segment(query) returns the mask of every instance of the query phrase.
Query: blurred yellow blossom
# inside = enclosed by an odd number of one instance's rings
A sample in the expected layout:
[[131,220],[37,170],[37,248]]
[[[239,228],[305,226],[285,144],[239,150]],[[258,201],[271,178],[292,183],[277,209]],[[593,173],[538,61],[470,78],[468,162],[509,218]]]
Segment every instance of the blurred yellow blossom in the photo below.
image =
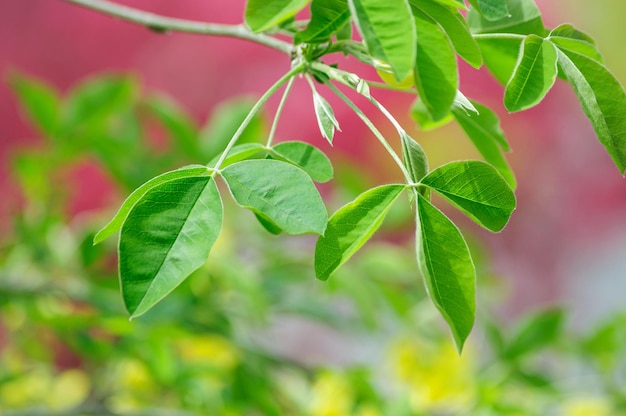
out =
[[180,355],[182,361],[187,364],[196,365],[206,365],[220,370],[227,371],[231,370],[238,364],[239,360],[238,352],[234,345],[227,339],[219,335],[211,334],[184,338],[177,340],[176,347]]
[[70,410],[80,405],[88,396],[90,389],[90,381],[88,376],[83,370],[73,369],[62,372],[54,379],[47,398],[46,403],[49,408],[56,411],[65,411]]
[[324,371],[319,373],[312,387],[312,397],[309,406],[309,410],[308,414],[311,416],[348,416],[353,414],[352,411],[354,399],[354,393],[352,387],[346,377],[339,373],[328,371]]
[[470,350],[467,346],[460,357],[451,342],[446,341],[436,344],[430,344],[414,339],[401,339],[391,347],[391,355],[393,372],[398,381],[408,390],[410,405],[417,412],[466,408],[475,400],[477,392],[475,377],[474,361]]
[[565,403],[564,402],[562,416],[615,416],[612,410],[611,404],[605,399],[597,397],[578,397],[567,400]]

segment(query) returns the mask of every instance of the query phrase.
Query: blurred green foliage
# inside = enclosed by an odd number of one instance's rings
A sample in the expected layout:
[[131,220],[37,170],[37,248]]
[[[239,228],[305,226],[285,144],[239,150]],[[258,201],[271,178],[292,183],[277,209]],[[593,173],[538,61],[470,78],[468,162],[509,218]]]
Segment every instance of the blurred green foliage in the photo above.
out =
[[[273,237],[262,228],[251,214],[234,208],[233,201],[225,201],[225,226],[208,262],[145,316],[129,322],[119,292],[114,244],[92,245],[93,236],[112,212],[88,212],[75,217],[67,209],[73,195],[59,179],[59,173],[86,159],[98,164],[123,197],[146,180],[167,169],[215,157],[252,105],[248,99],[235,99],[220,106],[204,126],[198,127],[190,116],[168,96],[142,91],[137,78],[113,74],[99,75],[79,84],[63,97],[45,82],[15,72],[8,78],[28,119],[47,140],[37,150],[18,150],[12,159],[12,174],[23,192],[22,210],[13,214],[13,232],[1,239],[0,264],[0,413],[4,415],[308,415],[312,416],[507,415],[626,415],[626,314],[616,316],[586,333],[570,331],[566,311],[556,308],[541,311],[512,327],[488,316],[497,309],[499,291],[495,283],[488,281],[485,267],[477,264],[485,288],[478,328],[460,358],[432,304],[427,301],[410,244],[393,244],[383,238],[368,245],[325,284],[315,279],[309,253],[314,243],[309,237]],[[348,173],[327,196],[337,206],[366,189],[358,168],[343,162],[337,169]],[[399,240],[412,215],[398,207],[382,228]],[[265,133],[264,121],[256,119],[246,131],[245,142],[260,141]]]

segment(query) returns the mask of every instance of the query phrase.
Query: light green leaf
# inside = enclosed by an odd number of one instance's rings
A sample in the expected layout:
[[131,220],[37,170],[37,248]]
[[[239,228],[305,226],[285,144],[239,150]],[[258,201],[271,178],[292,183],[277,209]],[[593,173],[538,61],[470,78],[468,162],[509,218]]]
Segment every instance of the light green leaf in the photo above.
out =
[[191,158],[199,157],[200,151],[200,143],[198,139],[198,129],[192,117],[188,114],[171,98],[163,94],[155,94],[146,99],[146,104],[149,111],[153,113],[168,131],[176,149],[180,149],[187,156]]
[[[224,160],[221,165],[222,169],[229,165],[237,162],[255,157],[266,157],[265,147],[259,143],[244,143],[233,146]],[[217,155],[206,165],[213,168],[219,159],[220,155]]]
[[626,117],[623,112],[626,107],[626,94],[619,82],[606,67],[594,60],[569,50],[558,48],[558,64],[575,91],[585,113],[590,120],[599,140],[604,146],[623,175],[626,169]]
[[161,183],[147,192],[131,209],[122,227],[119,246],[119,270],[123,297],[127,309],[133,318],[142,315],[168,294],[194,271],[204,264],[209,253],[221,230],[223,210],[221,199],[214,181],[210,176],[190,176],[176,179]]
[[319,149],[307,143],[298,141],[290,141],[277,144],[272,148],[274,155],[283,160],[299,167],[305,171],[314,181],[322,183],[331,180],[333,176],[333,168],[331,163],[327,156]]
[[[503,33],[534,34],[542,36],[546,33],[541,17],[541,13],[536,5],[534,0],[506,0],[507,5],[510,16],[495,20],[489,20],[479,13],[475,8],[471,8],[466,19],[473,33]],[[498,2],[503,3],[503,0],[488,0],[491,2]]]
[[457,92],[459,81],[456,55],[448,37],[441,27],[427,15],[417,8],[413,9],[418,36],[417,45],[416,66],[414,70],[415,84],[419,94],[434,121],[439,121],[448,115]]
[[457,53],[467,62],[475,68],[479,68],[482,64],[482,56],[479,48],[470,31],[466,21],[459,11],[454,8],[444,6],[431,0],[410,0],[410,3],[413,8],[418,8],[436,22],[443,28],[453,45]]
[[447,124],[454,119],[451,113],[439,120],[435,121],[428,110],[422,99],[418,96],[414,101],[411,110],[411,116],[418,125],[421,130],[426,131],[434,130]]
[[477,102],[472,102],[478,111],[478,113],[471,113],[455,107],[452,112],[457,121],[468,136],[476,148],[486,161],[498,170],[498,171],[505,179],[511,188],[515,189],[516,185],[516,180],[513,172],[503,155],[503,151],[508,152],[510,149],[500,125],[499,118],[491,109]]
[[595,41],[588,35],[576,29],[571,25],[567,24],[563,24],[552,30],[549,35],[548,40],[562,49],[566,49],[586,56],[602,64],[604,61],[602,56],[595,45]]
[[522,43],[522,39],[496,38],[487,39],[478,37],[477,42],[481,50],[485,65],[494,76],[501,84],[505,85],[511,77],[518,59],[520,50]]
[[466,10],[467,10],[467,8],[463,0],[433,0],[436,2],[443,5],[459,9]]
[[313,0],[311,4],[311,18],[305,30],[296,34],[295,39],[296,43],[320,43],[329,39],[335,32],[344,27],[350,16],[350,11],[348,5],[347,0]]
[[416,49],[416,32],[415,23],[407,0],[348,0],[352,15],[371,55],[376,58],[390,65],[398,81],[405,79],[410,73],[415,63]]
[[503,353],[504,357],[509,360],[514,360],[524,355],[535,351],[542,347],[546,346],[558,338],[563,327],[565,315],[563,310],[557,309],[549,309],[536,314],[528,318],[517,331],[516,335],[506,347]]
[[323,137],[332,145],[335,129],[341,131],[338,122],[335,117],[332,107],[330,105],[317,91],[313,90],[312,92],[315,112],[317,118],[318,126]]
[[475,316],[475,292],[476,278],[474,265],[466,242],[457,227],[425,198],[417,193],[417,220],[416,245],[418,264],[424,277],[428,295],[449,325],[459,352],[462,350],[464,343],[471,331]]
[[422,147],[414,139],[404,132],[401,132],[401,138],[403,162],[410,174],[413,181],[417,183],[425,176],[426,176],[429,170],[428,161],[427,157]]
[[391,205],[398,197],[405,187],[404,185],[384,185],[369,190],[362,194],[353,201],[339,209],[330,219],[325,233],[317,241],[315,252],[315,269],[316,277],[321,280],[327,280],[331,274],[361,248],[364,243],[371,237],[380,226]]
[[247,0],[245,12],[245,22],[253,32],[260,32],[265,31],[294,16],[297,12],[301,10],[308,4],[310,0]]
[[322,234],[326,228],[327,218],[327,211],[320,195],[308,174],[301,169],[289,163],[270,159],[240,161],[227,167],[221,172],[235,200],[241,206],[261,215],[289,234],[313,233]]
[[59,112],[60,100],[58,92],[50,85],[36,78],[15,72],[9,74],[8,80],[9,84],[17,95],[21,106],[27,116],[43,134],[50,138],[56,136],[59,120]]
[[509,11],[507,5],[507,1],[503,0],[469,0],[469,2],[485,19],[489,21],[493,21],[500,20],[505,18],[510,17]]
[[254,212],[254,214],[259,223],[262,225],[264,229],[272,234],[277,235],[281,234],[283,230],[270,219],[262,213],[260,212]]
[[428,187],[442,195],[480,225],[494,232],[500,231],[507,223],[516,204],[515,196],[506,181],[493,167],[486,163],[478,161],[459,161],[446,164],[434,170],[421,180],[421,184]]
[[94,237],[93,244],[98,244],[110,236],[118,232],[121,228],[133,207],[152,189],[165,183],[174,180],[190,177],[208,176],[212,171],[206,167],[201,165],[190,165],[176,170],[164,173],[156,177],[151,179],[132,192],[123,203],[116,214],[107,225],[102,228]]
[[557,63],[557,54],[555,46],[551,43],[535,35],[528,35],[522,44],[522,48],[514,71],[505,88],[504,101],[505,107],[511,112],[521,111],[533,107],[539,103],[553,86],[558,74]]

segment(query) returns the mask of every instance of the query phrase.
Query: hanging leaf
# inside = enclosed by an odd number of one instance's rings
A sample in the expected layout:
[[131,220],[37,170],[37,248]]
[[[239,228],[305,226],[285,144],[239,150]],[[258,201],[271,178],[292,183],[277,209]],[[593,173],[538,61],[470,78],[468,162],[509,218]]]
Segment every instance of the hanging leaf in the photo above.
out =
[[532,107],[539,103],[553,86],[557,76],[557,55],[555,45],[535,35],[528,35],[522,44],[521,52],[513,73],[505,88],[504,103],[507,109],[512,112],[524,110]]
[[460,209],[478,224],[494,232],[500,231],[507,223],[516,204],[515,197],[511,189],[502,176],[491,165],[478,161],[460,161],[446,164],[434,170],[421,180],[421,184],[439,193]]
[[321,280],[327,280],[331,274],[361,248],[364,243],[371,237],[380,226],[385,216],[388,212],[392,204],[398,197],[405,187],[404,185],[384,185],[367,191],[348,204],[339,209],[329,220],[325,233],[317,241],[315,252],[315,269],[316,277]]
[[335,129],[341,131],[338,122],[335,117],[332,107],[330,105],[317,91],[313,90],[312,92],[313,96],[314,108],[318,124],[318,126],[323,137],[332,145]]
[[418,264],[425,280],[428,295],[449,325],[459,353],[462,349],[464,344],[471,331],[475,315],[475,291],[476,279],[474,265],[467,245],[462,235],[456,226],[442,213],[421,195],[417,193],[417,221],[416,244]]
[[214,181],[209,175],[180,178],[161,183],[147,191],[131,209],[122,227],[119,246],[119,269],[122,292],[125,304],[132,317],[136,317],[145,313],[168,294],[193,272],[204,263],[221,230],[223,209],[221,199]]
[[412,69],[415,63],[416,49],[416,32],[415,23],[407,0],[348,0],[352,15],[371,55],[376,58],[390,65],[398,81],[405,79]]
[[309,233],[322,234],[325,230],[328,217],[326,209],[321,197],[308,174],[300,168],[285,162],[269,159],[240,161],[223,169],[222,174],[236,202],[241,206],[261,215],[279,228],[290,234],[298,234]]
[[418,36],[417,45],[416,66],[414,70],[415,84],[419,94],[434,121],[439,121],[448,115],[452,106],[458,87],[459,82],[456,55],[448,37],[438,24],[420,10],[413,8]]
[[253,32],[262,32],[270,29],[288,19],[293,17],[296,13],[304,8],[308,4],[310,0],[247,0],[245,12],[245,22]]
[[413,182],[418,183],[423,177],[427,175],[429,169],[427,157],[422,147],[413,138],[402,132],[401,137],[403,162],[410,174]]
[[311,18],[305,30],[296,34],[295,39],[296,43],[321,43],[327,40],[336,32],[345,26],[346,22],[348,22],[350,17],[350,11],[348,5],[347,0],[313,0],[311,4]]
[[131,210],[151,189],[170,181],[189,177],[208,176],[212,171],[206,167],[201,165],[190,165],[176,170],[164,173],[148,181],[131,193],[123,203],[116,214],[107,225],[97,232],[94,237],[93,244],[97,244],[103,241],[110,236],[116,233],[120,230]]
[[448,7],[430,0],[410,0],[411,8],[418,8],[441,26],[446,33],[459,56],[475,68],[479,68],[482,64],[482,56],[480,50],[469,29],[467,22],[461,13],[454,8]]
[[491,164],[505,179],[511,188],[515,189],[516,185],[516,179],[502,152],[508,152],[510,149],[500,125],[499,119],[495,113],[487,107],[477,102],[472,102],[478,113],[471,113],[455,107],[452,112],[457,121],[487,163]]
[[590,120],[598,138],[605,148],[622,174],[626,171],[626,117],[622,114],[626,106],[626,94],[619,82],[607,68],[591,58],[566,49],[559,48],[558,55],[558,64],[575,91],[585,113]]
[[290,141],[277,144],[272,149],[275,156],[287,162],[299,167],[307,173],[314,181],[322,183],[331,180],[333,176],[333,168],[331,163],[327,156],[319,149],[307,143],[298,141]]

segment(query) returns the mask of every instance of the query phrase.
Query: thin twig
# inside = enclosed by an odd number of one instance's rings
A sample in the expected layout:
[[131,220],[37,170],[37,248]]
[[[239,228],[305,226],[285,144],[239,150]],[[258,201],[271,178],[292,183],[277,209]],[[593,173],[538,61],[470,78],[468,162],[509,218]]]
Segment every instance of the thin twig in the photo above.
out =
[[69,3],[77,4],[81,6],[107,14],[128,21],[142,25],[157,31],[174,31],[198,34],[230,37],[242,39],[254,42],[280,51],[291,55],[293,46],[289,43],[264,34],[257,34],[252,32],[243,24],[237,25],[215,24],[168,17],[140,10],[105,0],[63,0]]

